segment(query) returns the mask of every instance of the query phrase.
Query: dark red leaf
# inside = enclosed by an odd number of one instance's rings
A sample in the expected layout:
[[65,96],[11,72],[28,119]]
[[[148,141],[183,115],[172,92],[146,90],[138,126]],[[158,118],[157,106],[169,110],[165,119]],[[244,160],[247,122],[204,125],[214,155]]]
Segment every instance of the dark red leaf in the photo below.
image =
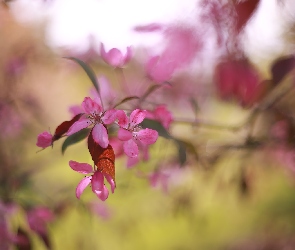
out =
[[17,234],[16,245],[17,249],[20,250],[31,250],[32,248],[31,242],[29,237],[27,233],[23,229],[19,228],[18,229]]
[[294,56],[287,56],[289,57],[284,57],[279,59],[273,64],[271,69],[272,77],[272,81],[274,85],[277,85],[294,67],[295,69],[295,60]]
[[110,175],[115,182],[115,154],[113,149],[111,145],[109,144],[107,148],[102,148],[99,144],[95,142],[92,135],[92,130],[88,138],[88,148],[92,158],[99,171],[103,172],[102,173]]
[[235,3],[235,7],[234,5],[237,14],[236,29],[237,32],[240,32],[243,27],[244,26],[245,26],[248,21],[253,14],[259,2],[259,0],[246,0],[246,1]]
[[65,121],[58,126],[55,131],[52,141],[53,142],[61,138],[69,129],[76,121],[78,121],[82,114],[77,114],[73,119],[69,121]]

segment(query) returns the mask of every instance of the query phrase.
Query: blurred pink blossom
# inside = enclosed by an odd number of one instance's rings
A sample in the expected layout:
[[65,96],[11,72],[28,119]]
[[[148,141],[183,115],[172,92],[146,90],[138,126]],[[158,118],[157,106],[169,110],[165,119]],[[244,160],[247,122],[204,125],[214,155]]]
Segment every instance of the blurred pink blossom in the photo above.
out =
[[111,66],[116,68],[116,67],[120,68],[127,64],[130,60],[131,59],[132,55],[131,47],[127,47],[127,51],[125,55],[119,50],[117,48],[113,48],[107,52],[105,50],[103,42],[101,45],[101,51],[100,49],[101,56],[104,61]]
[[49,132],[45,131],[38,135],[37,139],[37,143],[35,144],[39,147],[44,148],[51,146],[52,144],[53,137]]
[[146,114],[146,118],[153,119],[158,121],[162,124],[164,128],[169,129],[171,122],[173,122],[173,118],[171,113],[166,107],[166,105],[158,105],[155,109],[151,111],[147,111]]
[[50,209],[45,207],[36,207],[27,212],[27,217],[28,223],[31,229],[32,230],[39,234],[44,235],[48,234],[47,233],[47,223],[48,223],[54,220],[54,215]]

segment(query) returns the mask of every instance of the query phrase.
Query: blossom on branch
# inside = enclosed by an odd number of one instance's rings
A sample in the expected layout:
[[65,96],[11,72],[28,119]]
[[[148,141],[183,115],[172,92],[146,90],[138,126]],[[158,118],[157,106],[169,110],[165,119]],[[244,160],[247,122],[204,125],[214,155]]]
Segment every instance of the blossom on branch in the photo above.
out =
[[113,48],[107,52],[105,50],[103,42],[101,45],[101,49],[100,51],[102,59],[108,64],[116,68],[120,68],[122,67],[129,62],[132,56],[132,54],[131,47],[127,47],[127,51],[125,55],[119,50],[117,48]]

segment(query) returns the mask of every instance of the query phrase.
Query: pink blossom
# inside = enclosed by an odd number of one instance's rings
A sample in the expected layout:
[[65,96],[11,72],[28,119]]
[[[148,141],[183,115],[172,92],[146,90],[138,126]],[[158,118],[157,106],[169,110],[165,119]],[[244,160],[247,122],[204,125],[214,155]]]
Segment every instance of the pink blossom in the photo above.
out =
[[149,181],[151,186],[155,188],[155,187],[160,186],[162,188],[163,192],[167,193],[168,191],[168,186],[169,174],[163,171],[159,170],[154,172],[149,175]]
[[28,223],[31,229],[37,233],[43,235],[47,234],[47,230],[46,226],[48,222],[52,221],[54,218],[54,214],[48,208],[44,207],[37,207],[27,212],[27,217]]
[[100,202],[95,201],[88,204],[90,209],[92,213],[100,217],[105,220],[109,219],[111,216],[111,212],[108,206],[104,203],[99,201]]
[[75,171],[79,173],[86,174],[92,174],[91,176],[87,176],[82,179],[79,183],[76,189],[76,197],[79,199],[86,187],[91,183],[93,193],[95,193],[100,200],[104,201],[108,198],[109,192],[104,183],[104,179],[106,179],[110,185],[112,193],[114,193],[115,187],[115,183],[111,176],[103,173],[98,170],[94,171],[91,165],[86,163],[79,163],[75,161],[69,161],[69,166]]
[[73,134],[79,131],[92,125],[94,126],[92,132],[93,137],[94,141],[100,145],[101,147],[106,148],[109,143],[107,130],[105,126],[112,123],[116,120],[116,110],[114,109],[104,111],[100,104],[95,100],[93,100],[89,97],[85,97],[85,98],[81,105],[85,114],[76,122],[70,127],[67,133],[68,136]]
[[37,143],[35,144],[39,147],[44,148],[51,146],[52,144],[53,136],[48,132],[46,131],[38,135],[37,139]]
[[152,111],[148,111],[146,114],[146,118],[153,119],[158,121],[162,124],[164,128],[169,129],[170,125],[173,120],[172,114],[171,113],[166,107],[166,105],[159,105]]
[[108,64],[111,66],[121,68],[122,67],[130,61],[132,55],[131,48],[132,47],[127,47],[127,51],[125,55],[123,55],[121,51],[116,48],[113,48],[107,52],[105,50],[103,42],[101,45],[101,51],[100,49],[102,59]]
[[126,155],[131,158],[137,158],[139,153],[138,144],[149,145],[155,143],[158,137],[158,132],[154,130],[146,128],[147,129],[142,129],[139,125],[144,119],[146,115],[146,110],[135,109],[130,115],[129,120],[124,111],[120,110],[117,112],[118,122],[120,128],[118,132],[118,139],[124,141],[123,148]]

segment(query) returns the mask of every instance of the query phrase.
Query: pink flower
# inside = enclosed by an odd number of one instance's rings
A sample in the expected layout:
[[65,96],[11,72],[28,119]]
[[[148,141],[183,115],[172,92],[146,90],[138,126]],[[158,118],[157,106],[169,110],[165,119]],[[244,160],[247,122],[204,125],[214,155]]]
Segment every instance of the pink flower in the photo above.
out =
[[35,144],[39,147],[44,148],[51,146],[52,144],[53,136],[48,132],[46,131],[38,135],[37,139],[37,143]]
[[158,132],[154,130],[146,128],[147,129],[142,129],[139,125],[144,119],[146,115],[146,111],[144,110],[136,109],[130,115],[129,120],[124,111],[120,110],[117,112],[118,122],[120,128],[118,132],[118,139],[124,141],[123,148],[126,155],[131,158],[137,158],[139,153],[138,144],[149,145],[155,143],[158,137]]
[[100,49],[102,59],[108,64],[111,66],[121,68],[122,67],[130,61],[132,55],[131,48],[132,47],[127,47],[127,51],[125,55],[123,55],[121,51],[116,48],[113,48],[107,52],[105,50],[103,42],[101,45],[101,51]]
[[158,121],[162,124],[164,128],[169,129],[170,125],[173,120],[173,118],[171,112],[167,109],[165,105],[159,105],[152,111],[148,111],[146,114],[146,118],[153,119]]
[[54,219],[54,215],[53,214],[48,208],[44,207],[37,207],[27,212],[27,217],[28,223],[31,229],[37,233],[41,234],[42,235],[47,234],[47,230],[46,226],[48,222],[52,221]]
[[81,118],[70,127],[67,133],[67,136],[71,135],[81,130],[90,126],[90,125],[94,125],[92,132],[93,137],[94,141],[100,145],[101,147],[106,148],[109,143],[107,130],[105,126],[112,123],[116,120],[116,110],[114,109],[104,111],[100,104],[99,105],[97,101],[93,100],[89,97],[86,97],[81,105],[85,113]]
[[162,188],[163,192],[167,193],[168,191],[168,182],[170,175],[163,171],[159,170],[154,172],[149,175],[149,179],[150,185],[154,188],[158,186],[160,186]]
[[76,189],[76,196],[79,200],[81,195],[87,186],[91,183],[92,189],[92,190],[97,196],[100,200],[104,201],[108,198],[109,192],[104,183],[104,178],[108,181],[111,187],[112,194],[113,192],[114,194],[115,187],[115,183],[111,176],[103,173],[98,170],[94,171],[93,170],[91,165],[86,163],[79,163],[75,161],[71,161],[70,160],[69,165],[74,171],[84,174],[92,174],[91,176],[87,176],[82,179],[79,183]]

